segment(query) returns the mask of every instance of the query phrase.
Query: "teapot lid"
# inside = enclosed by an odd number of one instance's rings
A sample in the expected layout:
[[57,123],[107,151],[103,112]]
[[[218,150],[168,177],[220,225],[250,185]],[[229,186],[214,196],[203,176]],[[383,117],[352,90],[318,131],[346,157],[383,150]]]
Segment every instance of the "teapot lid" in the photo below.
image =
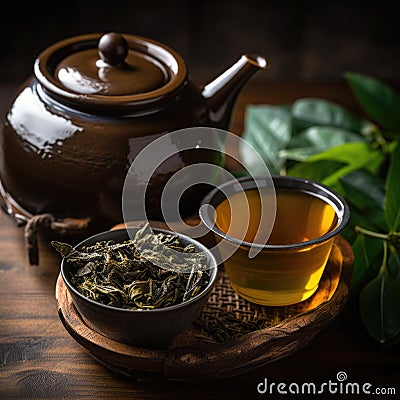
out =
[[34,68],[35,75],[47,94],[66,103],[76,103],[86,108],[139,109],[151,109],[164,103],[177,93],[187,78],[187,71],[185,63],[179,54],[165,45],[149,39],[133,35],[110,32],[103,34],[90,34],[73,37],[59,42],[49,47],[38,56]]

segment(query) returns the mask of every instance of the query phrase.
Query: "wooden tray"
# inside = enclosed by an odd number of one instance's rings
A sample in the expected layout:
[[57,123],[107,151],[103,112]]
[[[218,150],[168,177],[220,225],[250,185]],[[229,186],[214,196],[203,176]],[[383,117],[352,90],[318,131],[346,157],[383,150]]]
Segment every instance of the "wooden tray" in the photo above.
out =
[[159,350],[134,347],[111,340],[94,331],[86,325],[75,308],[61,276],[57,279],[56,294],[59,316],[69,334],[99,362],[114,371],[143,380],[166,379],[185,381],[202,381],[234,376],[259,367],[292,354],[304,346],[320,331],[332,322],[338,315],[347,301],[352,272],[353,258],[352,248],[346,240],[339,236],[335,240],[334,245],[318,289],[312,297],[300,303],[284,307],[274,307],[258,306],[240,298],[231,288],[223,268],[219,271],[217,281],[203,312],[196,322],[186,331],[176,337],[168,348]]

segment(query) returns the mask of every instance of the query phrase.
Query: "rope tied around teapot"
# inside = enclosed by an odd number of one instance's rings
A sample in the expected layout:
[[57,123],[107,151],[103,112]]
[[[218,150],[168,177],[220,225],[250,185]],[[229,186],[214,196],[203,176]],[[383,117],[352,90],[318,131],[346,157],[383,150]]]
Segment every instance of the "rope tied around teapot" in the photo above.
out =
[[52,214],[46,213],[33,216],[25,223],[24,233],[25,241],[27,246],[29,261],[30,265],[39,265],[38,233],[41,229],[45,229],[55,231],[60,235],[64,235],[73,231],[79,231],[88,227],[91,218],[72,218],[56,219]]

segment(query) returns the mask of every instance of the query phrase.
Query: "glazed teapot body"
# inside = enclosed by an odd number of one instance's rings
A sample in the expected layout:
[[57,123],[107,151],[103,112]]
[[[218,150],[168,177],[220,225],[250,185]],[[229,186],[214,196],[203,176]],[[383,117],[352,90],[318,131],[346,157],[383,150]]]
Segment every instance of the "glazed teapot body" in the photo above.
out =
[[[34,74],[21,86],[11,104],[3,125],[0,147],[0,165],[2,207],[19,222],[24,223],[34,216],[48,213],[59,219],[71,218],[88,220],[93,227],[107,228],[122,221],[121,195],[126,175],[132,162],[142,149],[162,135],[187,127],[206,126],[227,129],[235,99],[243,85],[259,70],[265,68],[264,62],[244,56],[233,66],[205,87],[198,87],[189,80],[186,65],[181,57],[173,50],[152,40],[130,35],[106,34],[90,34],[67,39],[48,48],[35,61]],[[192,149],[184,154],[178,153],[159,168],[149,185],[147,215],[149,219],[161,219],[160,194],[168,178],[182,167],[199,161],[221,165],[223,161],[223,154],[213,151]],[[189,194],[199,203],[208,188],[198,186]],[[187,201],[182,213],[189,215],[196,211],[196,201]]]

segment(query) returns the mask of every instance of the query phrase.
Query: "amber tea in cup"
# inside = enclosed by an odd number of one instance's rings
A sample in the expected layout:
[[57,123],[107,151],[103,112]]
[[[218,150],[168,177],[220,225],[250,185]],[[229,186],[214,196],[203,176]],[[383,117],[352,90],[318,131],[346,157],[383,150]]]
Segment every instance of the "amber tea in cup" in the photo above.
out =
[[[347,224],[349,216],[348,206],[342,197],[329,188],[314,181],[290,177],[276,176],[272,178],[274,190],[262,184],[263,180],[258,181],[254,178],[243,178],[233,182],[229,182],[214,190],[203,200],[203,204],[213,205],[209,210],[201,209],[202,220],[213,232],[217,240],[220,254],[224,262],[225,269],[234,290],[242,297],[257,304],[278,306],[293,304],[307,299],[316,291],[327,262],[335,237]],[[268,229],[268,223],[270,231],[266,241],[258,241],[258,230]],[[258,250],[254,258],[249,255],[251,248]],[[261,213],[262,209],[268,212]]]

